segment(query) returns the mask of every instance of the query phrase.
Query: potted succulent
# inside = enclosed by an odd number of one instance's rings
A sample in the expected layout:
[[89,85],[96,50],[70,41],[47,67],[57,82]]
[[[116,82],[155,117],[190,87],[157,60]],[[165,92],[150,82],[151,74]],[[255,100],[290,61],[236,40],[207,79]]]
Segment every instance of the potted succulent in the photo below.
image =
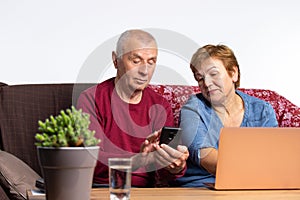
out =
[[40,162],[46,189],[46,199],[49,200],[69,199],[76,200],[84,200],[90,198],[90,194],[94,169],[97,161],[99,149],[100,147],[96,145],[101,141],[94,137],[95,131],[89,130],[90,119],[88,114],[76,109],[73,105],[71,109],[63,110],[56,116],[51,116],[44,121],[38,120],[39,132],[35,136],[39,162]]

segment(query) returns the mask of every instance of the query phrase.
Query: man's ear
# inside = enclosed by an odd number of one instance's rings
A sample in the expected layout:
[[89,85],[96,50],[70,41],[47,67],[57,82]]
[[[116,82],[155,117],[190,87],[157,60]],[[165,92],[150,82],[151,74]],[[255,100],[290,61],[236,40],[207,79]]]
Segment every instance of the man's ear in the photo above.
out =
[[114,50],[112,53],[112,60],[116,69],[118,68],[117,63],[117,56]]

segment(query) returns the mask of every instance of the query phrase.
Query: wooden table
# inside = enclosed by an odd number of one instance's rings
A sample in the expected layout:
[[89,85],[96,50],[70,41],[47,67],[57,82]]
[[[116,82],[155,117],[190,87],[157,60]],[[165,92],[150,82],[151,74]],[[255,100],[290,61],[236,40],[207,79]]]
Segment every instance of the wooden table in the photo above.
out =
[[[238,199],[245,200],[264,200],[268,199],[273,200],[273,199],[277,200],[281,199],[288,200],[300,200],[300,190],[252,190],[230,191],[218,191],[202,188],[132,188],[131,193],[131,200],[197,200],[203,199],[206,200],[234,200]],[[97,189],[92,189],[91,200],[109,200],[109,193],[108,188],[95,188]],[[45,196],[35,197],[31,196],[30,191],[28,193],[28,200],[45,200]]]

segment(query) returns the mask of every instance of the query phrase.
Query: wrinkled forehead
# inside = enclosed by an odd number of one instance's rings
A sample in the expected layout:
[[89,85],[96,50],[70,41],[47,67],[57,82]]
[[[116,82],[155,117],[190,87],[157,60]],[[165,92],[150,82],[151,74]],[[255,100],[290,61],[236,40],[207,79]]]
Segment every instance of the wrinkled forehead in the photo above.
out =
[[206,71],[207,68],[211,68],[210,67],[219,65],[219,62],[221,62],[217,59],[213,58],[209,56],[203,59],[199,60],[192,65],[194,69],[194,70],[201,71]]
[[157,52],[157,46],[155,41],[141,41],[136,39],[132,39],[132,40],[125,42],[125,43],[122,49],[122,53],[123,55],[132,52],[140,51],[145,50],[153,50]]
[[123,48],[123,53],[125,54],[133,51],[145,49],[150,49],[157,50],[157,47],[155,42],[153,41],[147,42],[136,40],[132,40],[128,42],[127,43]]

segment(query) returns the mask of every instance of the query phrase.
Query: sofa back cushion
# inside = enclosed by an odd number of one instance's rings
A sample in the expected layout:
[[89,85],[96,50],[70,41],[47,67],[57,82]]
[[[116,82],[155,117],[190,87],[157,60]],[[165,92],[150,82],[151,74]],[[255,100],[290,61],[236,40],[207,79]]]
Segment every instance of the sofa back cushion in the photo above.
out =
[[91,86],[91,84],[76,85],[74,88],[74,84],[28,84],[26,85],[22,85],[4,86],[0,87],[0,127],[1,135],[0,140],[2,149],[14,155],[22,160],[31,167],[38,173],[41,174],[40,168],[38,162],[34,136],[38,129],[38,120],[44,120],[51,115],[57,115],[61,109],[67,109],[72,105],[73,99],[77,100],[78,93],[84,89]]
[[[9,86],[4,84],[0,84],[0,148],[12,154],[21,159],[41,175],[38,162],[34,136],[38,130],[38,120],[44,120],[51,115],[57,115],[61,109],[67,109],[72,105],[76,105],[77,99],[80,93],[85,89],[95,84],[38,84],[16,85]],[[269,102],[274,107],[279,125],[282,127],[296,127],[300,126],[300,109],[285,98],[270,90],[248,89],[239,89],[252,96],[260,98]],[[198,86],[168,85],[150,85],[149,87],[169,101],[173,110],[175,119],[174,124],[178,126],[179,113],[181,107],[188,99],[190,95],[195,93],[200,92]]]
[[[279,127],[300,127],[300,108],[294,104],[284,97],[275,92],[271,90],[261,89],[251,89],[239,88],[239,90],[251,96],[256,97],[270,103],[273,107],[275,111]],[[173,110],[175,122],[174,122],[177,127],[178,125],[179,115],[181,106],[187,101],[190,95],[201,92],[198,86],[173,85],[149,85],[152,89],[166,98],[171,104]]]

